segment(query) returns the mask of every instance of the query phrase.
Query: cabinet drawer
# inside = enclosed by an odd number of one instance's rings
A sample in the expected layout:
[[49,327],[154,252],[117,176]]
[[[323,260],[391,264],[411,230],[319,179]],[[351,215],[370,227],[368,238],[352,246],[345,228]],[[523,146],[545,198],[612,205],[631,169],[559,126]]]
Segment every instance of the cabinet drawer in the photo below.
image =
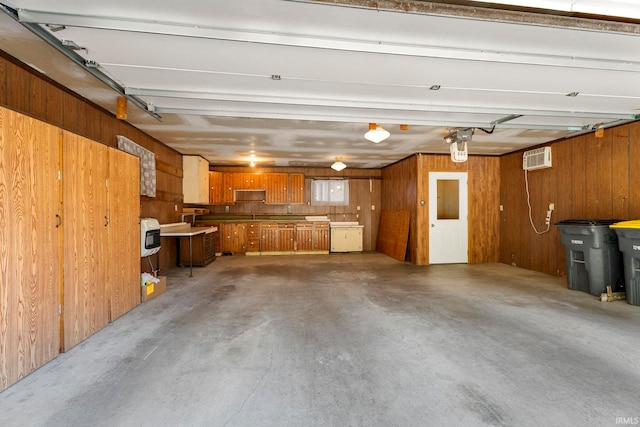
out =
[[251,239],[247,240],[246,245],[246,251],[249,252],[256,252],[260,250],[260,243],[258,238],[256,237],[255,239]]

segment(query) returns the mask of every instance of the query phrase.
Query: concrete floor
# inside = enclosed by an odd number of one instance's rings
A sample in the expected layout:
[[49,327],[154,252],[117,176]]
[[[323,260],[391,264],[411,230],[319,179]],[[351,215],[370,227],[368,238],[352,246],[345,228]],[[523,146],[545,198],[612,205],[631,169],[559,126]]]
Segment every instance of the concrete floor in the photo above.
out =
[[379,254],[302,256],[222,257],[206,268],[194,269],[194,278],[188,278],[188,269],[170,270],[167,293],[136,308],[101,331],[0,394],[0,424],[4,426],[525,426],[613,426],[640,416],[640,308],[623,302],[604,303],[589,294],[567,290],[565,280],[501,264],[416,267]]

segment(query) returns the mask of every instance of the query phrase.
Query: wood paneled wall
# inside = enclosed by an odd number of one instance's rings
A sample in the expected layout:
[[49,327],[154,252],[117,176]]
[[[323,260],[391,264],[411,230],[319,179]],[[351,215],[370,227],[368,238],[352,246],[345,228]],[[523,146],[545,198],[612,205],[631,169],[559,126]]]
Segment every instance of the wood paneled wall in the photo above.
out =
[[[272,205],[260,203],[240,203],[233,205],[229,205],[229,213],[237,215],[284,215],[288,214],[297,215],[327,215],[332,221],[357,221],[364,226],[363,239],[363,250],[368,251],[375,250],[380,216],[381,170],[377,169],[346,169],[340,172],[336,172],[329,168],[287,168],[283,167],[261,168],[210,166],[210,170],[224,172],[247,173],[286,173],[303,174],[305,178],[305,199],[303,204],[277,205]],[[337,177],[350,178],[350,202],[348,206],[313,206],[309,205],[311,190],[311,178],[335,178]],[[225,213],[225,205],[211,205],[207,206],[212,214],[220,214]]]
[[[500,159],[495,157],[471,156],[466,163],[454,163],[447,155],[434,155],[418,154],[382,169],[382,209],[409,209],[411,213],[409,241],[406,259],[418,265],[427,265],[429,261],[429,198],[428,173],[437,171],[468,172],[469,210],[469,263],[497,262],[499,258],[499,217]],[[400,187],[405,191],[397,191]],[[424,199],[424,205],[419,204]]]
[[[162,223],[175,222],[179,220],[179,213],[182,209],[182,155],[124,121],[116,119],[114,115],[63,87],[47,77],[30,68],[4,52],[0,50],[0,104],[48,123],[112,147],[117,145],[116,135],[123,135],[140,145],[155,153],[157,166],[157,195],[154,199],[141,195],[140,204],[140,217],[156,217]],[[175,238],[159,252],[159,267],[163,269],[175,266],[176,250]],[[150,271],[147,259],[141,259],[141,271]],[[113,100],[115,106],[117,95],[114,91]]]
[[500,258],[500,248],[499,195],[501,178],[500,169],[500,159],[496,157],[489,157],[471,156],[468,162],[469,226],[469,263],[489,263],[498,262]]
[[640,149],[640,122],[627,125],[606,129],[603,138],[597,138],[592,133],[549,144],[552,148],[552,168],[528,172],[528,179],[533,222],[539,232],[546,229],[545,218],[549,203],[554,203],[555,207],[549,232],[537,235],[530,223],[526,196],[524,173],[522,169],[522,151],[501,157],[501,203],[504,207],[501,217],[501,228],[500,261],[528,269],[560,276],[566,276],[564,250],[557,228],[552,223],[567,219],[640,219],[640,168],[636,167]]
[[382,183],[381,206],[381,210],[407,210],[410,212],[409,231],[409,237],[407,247],[406,259],[418,265],[418,257],[419,233],[417,230],[418,224],[421,220],[422,212],[418,208],[418,194],[423,184],[419,182],[419,172],[418,161],[421,156],[413,156],[382,169]]

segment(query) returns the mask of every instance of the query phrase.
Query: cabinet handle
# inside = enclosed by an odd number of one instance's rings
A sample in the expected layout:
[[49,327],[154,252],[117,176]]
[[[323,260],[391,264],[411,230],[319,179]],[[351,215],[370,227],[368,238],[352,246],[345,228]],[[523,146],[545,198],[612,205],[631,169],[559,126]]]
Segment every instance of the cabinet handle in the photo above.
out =
[[107,216],[103,217],[105,218],[105,223],[104,225],[105,227],[109,225],[109,217]]
[[60,215],[58,214],[56,214],[57,223],[55,227],[58,228],[60,227],[62,223],[62,219]]

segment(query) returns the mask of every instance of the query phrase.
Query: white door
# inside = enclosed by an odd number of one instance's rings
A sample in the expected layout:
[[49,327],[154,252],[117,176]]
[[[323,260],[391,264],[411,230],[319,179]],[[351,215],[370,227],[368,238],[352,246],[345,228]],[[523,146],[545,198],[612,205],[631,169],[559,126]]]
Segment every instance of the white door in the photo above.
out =
[[429,172],[429,179],[429,264],[468,263],[468,209],[467,172]]

